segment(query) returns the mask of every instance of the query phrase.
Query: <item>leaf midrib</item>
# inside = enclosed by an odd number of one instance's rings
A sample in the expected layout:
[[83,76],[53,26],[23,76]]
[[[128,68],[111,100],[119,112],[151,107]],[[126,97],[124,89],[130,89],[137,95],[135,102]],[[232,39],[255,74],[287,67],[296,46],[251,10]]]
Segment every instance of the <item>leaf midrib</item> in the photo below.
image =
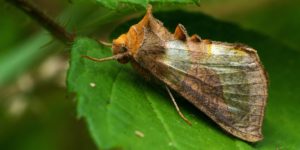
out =
[[153,112],[162,125],[163,128],[169,138],[174,146],[172,146],[176,149],[179,149],[177,143],[174,138],[171,131],[170,130],[167,125],[167,123],[165,123],[163,116],[160,114],[159,109],[160,108],[158,108],[154,105],[153,104],[153,100],[150,99],[147,95],[147,91],[145,91],[144,89],[142,90],[145,97],[151,107],[153,111]]

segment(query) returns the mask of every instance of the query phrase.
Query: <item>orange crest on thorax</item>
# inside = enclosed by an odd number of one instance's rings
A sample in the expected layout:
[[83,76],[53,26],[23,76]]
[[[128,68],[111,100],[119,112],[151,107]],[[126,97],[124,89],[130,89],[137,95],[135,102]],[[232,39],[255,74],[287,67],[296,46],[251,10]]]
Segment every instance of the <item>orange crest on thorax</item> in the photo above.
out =
[[[134,57],[137,53],[138,51],[144,43],[147,38],[151,38],[146,35],[149,31],[154,33],[158,36],[163,40],[168,40],[172,39],[172,36],[159,20],[155,19],[152,14],[152,7],[150,4],[147,9],[146,15],[143,18],[140,22],[134,25],[132,25],[127,33],[123,34],[113,41],[113,47],[112,47],[114,55],[126,52],[128,52],[131,57]],[[123,63],[127,63],[129,61],[123,60],[119,60],[119,62]]]

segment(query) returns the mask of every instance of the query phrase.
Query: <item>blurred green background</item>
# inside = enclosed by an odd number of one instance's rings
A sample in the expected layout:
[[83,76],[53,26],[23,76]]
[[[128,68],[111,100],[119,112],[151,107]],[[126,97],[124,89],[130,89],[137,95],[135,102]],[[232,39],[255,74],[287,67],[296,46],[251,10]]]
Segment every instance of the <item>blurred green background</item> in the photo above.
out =
[[[3,0],[0,0],[0,149],[8,149],[13,150],[26,149],[97,149],[91,138],[86,125],[83,120],[77,118],[76,109],[76,103],[73,95],[69,94],[66,89],[65,79],[68,66],[69,51],[70,47],[52,37],[50,33],[46,31],[35,21],[15,7]],[[175,5],[166,9],[172,9],[179,8],[189,12],[200,12],[213,17],[219,20],[233,23],[245,29],[251,30],[275,40],[295,51],[300,53],[300,16],[299,1],[294,0],[202,0],[199,7],[191,4],[181,6]],[[116,26],[131,18],[135,18],[143,13],[143,8],[136,6],[124,5],[131,11],[113,11],[104,4],[93,1],[67,0],[55,0],[51,1],[43,0],[30,0],[68,30],[82,36],[86,35],[93,38],[107,40]],[[158,4],[159,9],[165,10],[164,4]]]

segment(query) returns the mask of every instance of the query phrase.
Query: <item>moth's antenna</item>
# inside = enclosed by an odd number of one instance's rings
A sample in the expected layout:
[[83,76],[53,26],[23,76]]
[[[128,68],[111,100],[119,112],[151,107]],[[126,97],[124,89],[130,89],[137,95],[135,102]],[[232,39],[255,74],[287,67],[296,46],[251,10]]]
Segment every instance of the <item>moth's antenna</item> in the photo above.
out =
[[100,40],[99,43],[105,46],[110,47],[114,44],[103,41]]
[[129,53],[120,53],[122,54],[117,54],[109,57],[101,58],[96,58],[84,55],[80,57],[86,58],[93,61],[98,62],[102,62],[111,60],[115,60],[125,57],[129,55]]

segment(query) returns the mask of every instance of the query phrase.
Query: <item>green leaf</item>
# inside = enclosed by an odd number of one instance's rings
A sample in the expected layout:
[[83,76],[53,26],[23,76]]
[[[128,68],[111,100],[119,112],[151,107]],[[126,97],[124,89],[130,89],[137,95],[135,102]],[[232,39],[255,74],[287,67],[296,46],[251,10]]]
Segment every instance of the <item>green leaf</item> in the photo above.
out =
[[[205,149],[252,149],[300,149],[300,128],[298,128],[300,111],[298,107],[298,101],[300,98],[299,89],[299,80],[300,72],[298,68],[300,64],[299,60],[300,54],[277,41],[253,32],[244,30],[235,25],[217,21],[211,18],[201,14],[195,14],[178,11],[174,12],[160,13],[156,15],[172,32],[179,21],[183,23],[186,27],[190,34],[197,33],[203,38],[209,38],[214,40],[230,42],[241,42],[249,45],[257,49],[263,63],[269,74],[270,80],[269,98],[263,128],[264,140],[255,144],[251,144],[240,140],[227,134],[201,112],[186,101],[180,97],[176,97],[178,103],[183,112],[194,126],[187,125],[178,115],[169,97],[164,89],[150,83],[145,82],[129,65],[122,65],[114,61],[98,63],[83,59],[80,55],[86,55],[99,58],[111,56],[110,48],[103,47],[93,40],[86,38],[78,38],[75,42],[72,48],[70,67],[67,81],[69,90],[76,93],[78,101],[78,114],[87,121],[91,135],[100,149],[110,149],[114,148],[131,149]],[[127,30],[130,25],[137,22],[137,20],[126,23],[113,34],[116,36]],[[138,131],[142,132],[144,137],[138,136],[134,133]],[[91,86],[91,83],[95,83],[95,87]]]

